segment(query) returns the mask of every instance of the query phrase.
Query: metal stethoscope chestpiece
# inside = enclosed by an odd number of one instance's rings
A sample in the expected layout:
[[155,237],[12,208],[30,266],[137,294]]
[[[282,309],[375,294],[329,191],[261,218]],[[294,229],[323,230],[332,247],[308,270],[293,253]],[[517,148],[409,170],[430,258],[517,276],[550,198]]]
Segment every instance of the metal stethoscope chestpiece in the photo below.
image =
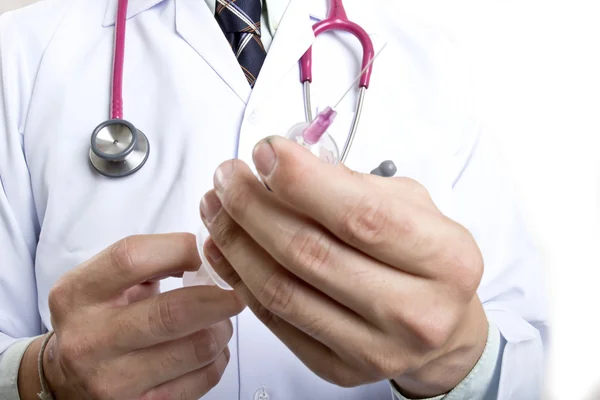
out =
[[123,177],[132,174],[138,170],[144,165],[148,158],[150,150],[148,139],[143,132],[135,128],[132,124],[125,120],[119,119],[111,119],[100,124],[94,131],[91,137],[91,144],[89,154],[90,162],[97,172],[108,177]]

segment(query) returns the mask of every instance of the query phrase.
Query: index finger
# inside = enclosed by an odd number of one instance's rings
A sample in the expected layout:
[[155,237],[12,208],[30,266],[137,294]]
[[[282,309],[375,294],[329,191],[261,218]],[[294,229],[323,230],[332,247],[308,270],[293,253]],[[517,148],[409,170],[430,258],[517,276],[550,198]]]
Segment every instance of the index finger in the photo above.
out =
[[245,304],[234,291],[224,291],[217,287],[205,286],[193,286],[173,290],[115,310],[106,310],[107,323],[112,329],[101,326],[106,351],[116,355],[170,341],[182,338],[231,318],[239,313],[245,308]]
[[176,234],[143,235],[127,237],[110,246],[75,269],[65,275],[63,285],[69,288],[76,300],[86,303],[98,303],[111,300],[126,290],[137,285],[160,276],[174,275],[186,271],[194,271],[198,269],[201,263],[197,249],[195,236],[187,233],[174,233]]
[[280,137],[272,137],[258,144],[254,151],[254,161],[258,171],[265,183],[276,196],[322,225],[340,239],[352,246],[387,264],[398,267],[417,275],[428,275],[437,268],[428,262],[436,252],[443,248],[444,238],[454,233],[450,224],[440,223],[444,219],[434,206],[425,208],[420,202],[424,200],[431,202],[429,196],[422,196],[415,181],[386,178],[352,172],[346,168],[325,163],[295,143]]

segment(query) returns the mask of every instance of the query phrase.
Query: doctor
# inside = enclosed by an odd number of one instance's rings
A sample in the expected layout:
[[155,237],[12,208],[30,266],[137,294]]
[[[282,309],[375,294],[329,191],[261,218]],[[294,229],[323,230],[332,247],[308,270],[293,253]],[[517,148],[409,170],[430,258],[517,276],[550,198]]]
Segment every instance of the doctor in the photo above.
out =
[[[90,134],[109,114],[117,0],[48,0],[0,17],[0,399],[47,399],[230,399],[295,400],[318,399],[538,399],[541,393],[547,324],[539,256],[525,229],[488,137],[482,134],[469,105],[464,67],[447,37],[429,24],[413,3],[388,0],[345,0],[347,15],[367,31],[377,50],[388,44],[376,61],[358,132],[345,165],[330,166],[281,136],[306,117],[298,61],[314,42],[313,107],[321,109],[336,102],[360,70],[360,48],[354,38],[341,32],[316,38],[311,26],[328,14],[326,0],[239,0],[235,2],[259,29],[241,51],[241,32],[232,32],[227,12],[232,3],[207,0],[129,0],[123,82],[124,118],[134,123],[150,142],[150,154],[141,169],[123,178],[109,178],[97,172],[89,163]],[[344,143],[355,112],[358,89],[342,102],[330,133],[338,144]],[[204,275],[199,255],[205,255],[216,272],[236,290],[226,291],[193,280]],[[398,170],[393,179],[368,174],[384,160],[393,160]]]

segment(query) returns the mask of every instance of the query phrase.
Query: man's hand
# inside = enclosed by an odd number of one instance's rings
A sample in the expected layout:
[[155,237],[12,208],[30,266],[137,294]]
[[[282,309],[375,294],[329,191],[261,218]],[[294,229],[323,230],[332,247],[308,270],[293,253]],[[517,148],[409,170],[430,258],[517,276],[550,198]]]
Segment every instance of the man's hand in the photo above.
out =
[[283,138],[275,137],[260,143],[254,151],[254,162],[268,191],[242,161],[227,161],[215,173],[215,190],[208,192],[202,200],[201,215],[212,237],[205,244],[205,251],[215,269],[244,299],[256,315],[317,375],[338,385],[348,387],[392,378],[409,396],[435,396],[449,391],[467,375],[482,354],[486,342],[488,329],[486,317],[476,293],[483,271],[482,256],[473,238],[464,227],[442,215],[423,186],[410,179],[384,178],[352,172],[344,167],[324,164],[301,147]]
[[[52,289],[49,300],[53,328],[55,332],[44,354],[45,373],[56,399],[131,399],[178,398],[197,399],[205,394],[218,383],[229,360],[227,345],[232,335],[232,326],[229,318],[240,312],[244,306],[235,294],[214,288],[192,287],[159,294],[157,278],[180,274],[198,269],[200,262],[193,235],[181,234],[130,237],[117,243],[82,265],[63,276]],[[20,387],[20,392],[28,389]]]

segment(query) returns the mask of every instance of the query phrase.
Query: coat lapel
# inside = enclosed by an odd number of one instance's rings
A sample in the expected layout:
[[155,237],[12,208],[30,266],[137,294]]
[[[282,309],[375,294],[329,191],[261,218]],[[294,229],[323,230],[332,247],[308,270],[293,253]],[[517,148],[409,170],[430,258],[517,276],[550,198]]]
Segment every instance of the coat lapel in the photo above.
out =
[[258,141],[265,136],[265,126],[255,121],[254,115],[256,111],[266,100],[274,101],[268,96],[273,96],[276,85],[294,68],[298,68],[300,58],[312,44],[315,38],[312,27],[315,21],[311,21],[306,0],[291,0],[282,18],[267,55],[266,59],[252,93],[246,109],[244,120],[240,129],[238,149],[238,158],[244,161],[253,169],[252,156],[252,150]]
[[204,1],[196,0],[176,0],[176,10],[176,30],[181,36],[213,69],[218,76],[230,87],[245,104],[248,102],[252,90],[231,48],[209,8]]
[[255,103],[260,101],[263,96],[268,95],[274,85],[288,73],[293,68],[297,67],[299,60],[312,44],[315,38],[312,27],[315,22],[310,19],[309,8],[307,0],[291,0],[279,24],[273,41],[268,52],[266,59],[254,88],[248,107],[250,110]]

